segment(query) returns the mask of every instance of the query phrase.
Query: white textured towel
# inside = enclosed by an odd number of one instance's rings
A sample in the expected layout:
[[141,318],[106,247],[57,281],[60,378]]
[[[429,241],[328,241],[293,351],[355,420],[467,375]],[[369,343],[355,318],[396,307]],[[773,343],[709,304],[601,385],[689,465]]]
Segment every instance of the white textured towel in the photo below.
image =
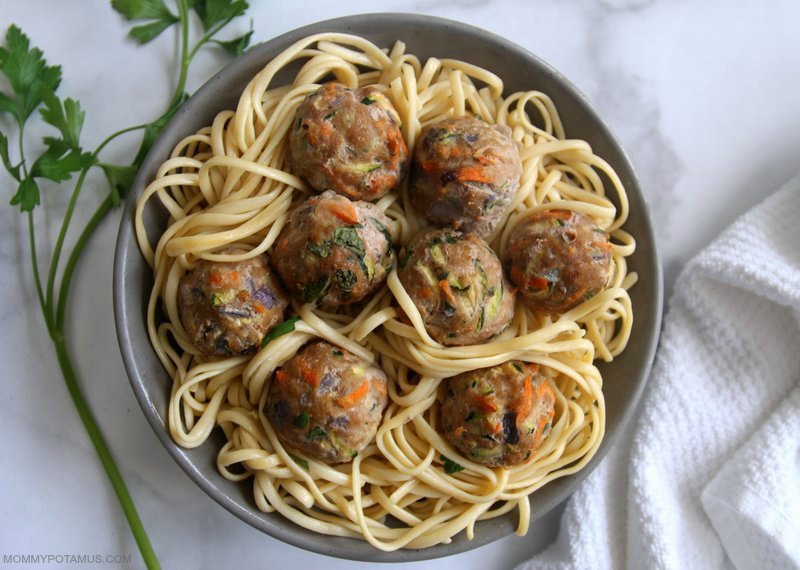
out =
[[686,267],[679,279],[667,314],[654,369],[636,418],[608,456],[568,502],[557,542],[519,569],[548,568],[800,568],[800,176],[737,221]]

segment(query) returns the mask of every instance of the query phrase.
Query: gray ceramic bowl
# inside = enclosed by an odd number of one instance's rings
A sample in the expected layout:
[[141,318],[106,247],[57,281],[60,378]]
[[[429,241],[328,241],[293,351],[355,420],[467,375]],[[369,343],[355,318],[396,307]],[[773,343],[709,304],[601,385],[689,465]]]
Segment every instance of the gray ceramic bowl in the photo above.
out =
[[[632,338],[625,352],[611,364],[601,364],[607,407],[606,436],[597,454],[581,473],[554,481],[530,497],[533,515],[539,518],[563,501],[599,462],[618,437],[633,412],[648,377],[659,334],[662,303],[662,284],[659,261],[648,209],[633,170],[625,154],[584,96],[556,71],[524,49],[500,37],[461,23],[427,16],[400,14],[370,14],[336,19],[307,26],[257,46],[212,78],[182,107],[150,151],[128,197],[117,243],[114,273],[115,314],[118,337],[124,363],[138,401],[161,442],[190,478],[215,500],[244,521],[274,537],[307,550],[349,559],[371,561],[410,561],[450,555],[477,547],[514,532],[517,513],[477,524],[475,540],[469,541],[461,533],[449,544],[422,550],[404,550],[391,553],[379,552],[365,542],[352,539],[321,537],[295,525],[278,515],[258,512],[251,495],[251,484],[235,484],[220,477],[215,467],[216,454],[223,443],[222,433],[215,433],[208,443],[190,451],[177,446],[169,436],[165,418],[171,382],[151,348],[146,331],[145,312],[153,276],[134,242],[132,216],[136,200],[177,142],[210,122],[218,111],[235,107],[243,87],[271,58],[302,37],[327,30],[359,34],[382,46],[391,46],[396,39],[406,42],[409,51],[424,59],[431,56],[462,59],[491,70],[505,81],[506,92],[537,89],[549,94],[559,109],[568,137],[584,139],[617,170],[630,198],[630,217],[625,227],[637,240],[637,251],[629,259],[630,269],[639,273],[639,283],[630,291],[635,313]],[[145,215],[145,223],[151,236],[164,229],[166,217],[152,202]]]

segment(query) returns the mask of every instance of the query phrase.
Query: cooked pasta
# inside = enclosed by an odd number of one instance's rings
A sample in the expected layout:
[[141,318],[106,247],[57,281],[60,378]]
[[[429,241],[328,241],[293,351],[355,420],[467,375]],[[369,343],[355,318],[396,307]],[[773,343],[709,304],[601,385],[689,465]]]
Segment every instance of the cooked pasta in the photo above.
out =
[[[629,209],[624,189],[614,170],[583,141],[567,139],[554,102],[538,90],[504,96],[503,81],[490,72],[465,62],[443,59],[418,60],[400,41],[387,50],[355,36],[325,32],[297,42],[267,64],[244,89],[236,109],[219,112],[210,125],[180,141],[141,196],[134,217],[140,249],[153,270],[154,283],[147,309],[147,326],[154,349],[172,380],[168,417],[171,436],[187,449],[204,444],[215,427],[221,428],[227,441],[216,458],[219,471],[231,481],[252,480],[255,505],[263,512],[277,512],[297,524],[322,534],[362,538],[379,549],[422,548],[446,542],[463,530],[472,539],[477,522],[519,510],[518,535],[527,532],[530,516],[529,495],[550,481],[580,470],[596,452],[604,434],[605,410],[601,376],[593,361],[610,361],[626,347],[633,318],[628,290],[637,278],[627,271],[625,258],[634,252],[635,239],[623,229]],[[520,147],[523,170],[518,192],[487,241],[501,257],[514,227],[532,213],[552,207],[584,213],[612,236],[613,276],[607,288],[564,314],[551,316],[533,312],[518,299],[512,324],[486,344],[446,347],[430,337],[395,268],[377,294],[361,304],[328,311],[294,300],[290,310],[299,318],[291,331],[271,341],[253,355],[210,358],[197,351],[181,324],[176,294],[181,277],[201,260],[236,261],[271,253],[291,210],[310,195],[309,186],[288,169],[287,138],[298,104],[325,81],[335,80],[352,88],[374,85],[397,109],[407,147],[412,150],[423,126],[444,118],[472,114],[491,124],[507,125]],[[274,371],[314,338],[321,338],[380,366],[388,377],[389,403],[375,439],[348,464],[328,465],[283,447],[263,410]],[[492,469],[461,455],[438,430],[443,379],[467,371],[493,366],[514,359],[537,364],[556,394],[555,413],[549,435],[527,463]],[[390,220],[402,248],[429,223],[412,208],[406,181],[375,202]],[[147,236],[142,212],[153,199],[170,214],[161,236]],[[294,62],[302,62],[290,85],[274,85],[277,72]],[[220,253],[234,244],[240,253]],[[464,470],[445,469],[455,463]]]

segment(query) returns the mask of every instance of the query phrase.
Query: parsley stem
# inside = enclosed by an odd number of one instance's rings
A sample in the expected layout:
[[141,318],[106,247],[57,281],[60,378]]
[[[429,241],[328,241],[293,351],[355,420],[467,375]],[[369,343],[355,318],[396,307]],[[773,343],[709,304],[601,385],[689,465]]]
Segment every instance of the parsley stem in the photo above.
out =
[[179,12],[181,39],[181,67],[178,81],[170,105],[166,108],[171,109],[184,92],[187,79],[189,65],[193,54],[189,55],[188,51],[189,39],[189,17],[188,8],[186,0],[178,0],[177,4]]
[[[29,209],[28,214],[28,224],[29,244],[31,257],[32,269],[36,291],[39,302],[49,335],[52,337],[54,332],[53,327],[53,315],[49,305],[45,298],[40,274],[37,248],[36,244],[34,224],[33,211]],[[18,120],[19,132],[18,143],[20,163],[23,171],[23,179],[27,179],[29,175],[25,160],[24,151],[24,129],[25,125],[24,121]]]
[[53,294],[56,278],[56,274],[63,245],[72,216],[86,176],[91,167],[88,166],[83,168],[77,181],[66,210],[50,263],[47,285],[46,300],[48,306],[52,308],[53,300]]
[[118,137],[124,134],[138,130],[146,128],[149,124],[140,124],[120,130],[110,135],[100,143],[97,148],[93,151],[92,156],[97,157],[102,150],[111,142]]
[[147,568],[160,568],[158,560],[148,538],[126,485],[97,424],[87,404],[83,395],[63,337],[53,339],[58,360],[67,388],[89,437],[104,468],[121,505]]
[[202,35],[189,53],[189,62],[193,58],[197,51],[233,19],[233,16],[218,23]]
[[40,276],[38,258],[35,235],[33,213],[32,211],[28,211],[28,221],[29,245],[30,249],[33,274],[37,295],[48,332],[52,338],[54,333],[53,324],[53,315],[48,305],[45,300]]
[[72,278],[78,261],[84,249],[97,227],[111,208],[113,203],[112,197],[110,194],[106,196],[90,219],[78,238],[66,263],[60,286],[56,311],[56,317],[55,326],[57,331],[62,331],[64,327],[67,303]]
[[18,120],[19,132],[18,143],[20,163],[22,167],[24,178],[28,178],[28,171],[24,155],[24,131],[25,123]]

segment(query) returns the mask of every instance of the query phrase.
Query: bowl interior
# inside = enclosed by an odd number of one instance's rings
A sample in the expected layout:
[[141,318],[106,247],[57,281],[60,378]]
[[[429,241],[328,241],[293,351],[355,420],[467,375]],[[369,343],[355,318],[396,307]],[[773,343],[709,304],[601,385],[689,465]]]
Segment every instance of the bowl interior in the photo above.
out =
[[[151,272],[138,249],[133,231],[132,216],[137,199],[179,139],[209,124],[219,110],[234,109],[245,84],[271,59],[295,41],[313,33],[334,31],[358,34],[385,48],[400,40],[423,61],[429,57],[461,59],[490,70],[505,81],[505,92],[536,89],[548,94],[557,106],[568,137],[585,139],[616,170],[627,191],[630,203],[630,216],[625,227],[637,240],[637,251],[628,259],[630,271],[637,271],[640,280],[630,292],[635,314],[632,336],[626,351],[611,363],[601,364],[607,408],[606,437],[594,458],[580,473],[552,482],[530,497],[534,519],[540,517],[564,500],[603,457],[630,418],[649,374],[659,333],[662,302],[662,284],[659,261],[648,208],[632,168],[624,152],[583,95],[559,73],[521,47],[485,31],[450,20],[407,14],[370,14],[326,21],[295,30],[255,47],[212,78],[180,109],[153,147],[136,178],[128,198],[118,237],[114,273],[115,314],[118,336],[124,363],[136,396],[150,424],[172,457],[206,493],[242,520],[279,539],[305,549],[342,558],[369,561],[411,561],[450,555],[480,546],[514,532],[517,517],[515,513],[477,524],[475,538],[469,542],[461,532],[451,543],[422,550],[403,550],[383,554],[364,542],[343,538],[320,540],[319,535],[294,525],[279,515],[261,513],[255,506],[250,485],[228,482],[215,469],[216,454],[225,441],[218,429],[205,445],[188,451],[173,443],[165,423],[171,381],[151,348],[146,329],[146,308],[153,281]],[[145,224],[151,239],[163,230],[167,218],[164,211],[151,202],[145,211]]]

